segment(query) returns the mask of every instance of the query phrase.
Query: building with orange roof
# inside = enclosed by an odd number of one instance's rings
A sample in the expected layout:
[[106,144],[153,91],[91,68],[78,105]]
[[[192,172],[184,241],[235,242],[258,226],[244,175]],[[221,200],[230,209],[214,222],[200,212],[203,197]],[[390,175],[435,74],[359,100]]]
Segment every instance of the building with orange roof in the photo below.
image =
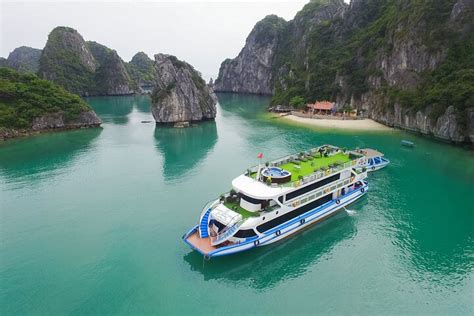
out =
[[329,101],[317,101],[313,104],[307,104],[306,108],[308,112],[315,114],[319,114],[328,115],[335,112],[335,110],[334,103]]

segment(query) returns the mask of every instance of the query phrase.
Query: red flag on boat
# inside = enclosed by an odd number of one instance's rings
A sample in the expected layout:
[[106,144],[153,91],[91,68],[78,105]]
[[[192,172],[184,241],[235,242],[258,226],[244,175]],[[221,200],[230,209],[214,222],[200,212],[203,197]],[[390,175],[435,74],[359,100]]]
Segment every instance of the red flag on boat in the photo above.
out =
[[257,158],[262,159],[263,157],[263,153],[259,153],[257,156]]

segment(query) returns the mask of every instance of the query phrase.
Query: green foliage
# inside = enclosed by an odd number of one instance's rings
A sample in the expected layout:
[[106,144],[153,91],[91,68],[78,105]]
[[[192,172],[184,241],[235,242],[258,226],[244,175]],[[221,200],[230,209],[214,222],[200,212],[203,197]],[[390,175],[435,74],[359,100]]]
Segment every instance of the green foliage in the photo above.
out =
[[154,80],[155,73],[154,68],[154,64],[153,60],[148,57],[145,53],[141,52],[135,54],[132,59],[126,66],[129,73],[134,82],[140,83],[151,84]]
[[[472,31],[463,37],[461,32],[455,32],[447,23],[455,0],[424,1],[394,0],[381,1],[377,0],[368,0],[358,7],[354,16],[347,15],[344,19],[352,18],[350,25],[339,17],[316,24],[310,24],[315,12],[335,0],[311,1],[297,14],[298,24],[280,31],[280,40],[275,55],[275,91],[271,104],[289,104],[293,97],[301,96],[308,100],[319,99],[334,100],[341,91],[335,80],[337,76],[343,77],[346,84],[344,94],[350,96],[359,97],[370,89],[367,80],[370,76],[381,77],[381,72],[375,61],[376,57],[382,55],[390,55],[393,51],[393,44],[407,39],[416,41],[415,45],[422,45],[430,51],[438,51],[442,48],[447,48],[448,56],[436,70],[421,74],[417,85],[409,89],[397,87],[388,88],[386,82],[382,81],[383,92],[389,99],[385,105],[388,110],[397,102],[405,107],[416,110],[431,106],[433,119],[444,113],[447,106],[454,105],[460,113],[469,106],[474,106],[474,75],[473,54],[474,48]],[[296,26],[306,31],[307,41],[303,48],[294,34]],[[472,19],[469,25],[473,27]]]
[[186,67],[186,63],[180,60],[175,56],[170,55],[169,58],[174,66],[177,68],[184,68]]
[[285,26],[287,22],[282,18],[275,15],[268,15],[262,20],[257,23],[255,27],[255,41],[263,46],[269,43],[273,42],[274,38],[278,36],[278,34],[282,31]]
[[83,42],[82,37],[74,29],[66,27],[57,27],[49,34],[47,43],[40,59],[40,64],[39,73],[43,78],[51,80],[65,88],[68,91],[82,95],[87,94],[90,88],[94,86],[94,75],[93,70],[88,68],[81,59],[80,52],[76,51],[70,49],[65,42],[65,37],[64,33],[73,33],[67,36],[76,36],[78,40]]
[[391,89],[388,94],[392,101],[397,102],[402,106],[415,109],[415,110],[422,109],[428,106],[432,106],[431,118],[436,119],[445,112],[447,106],[453,105],[459,113],[463,113],[467,108],[474,105],[474,57],[472,53],[474,50],[474,34],[470,34],[469,36],[452,45],[444,62],[434,71],[425,74],[423,83],[414,89],[408,90],[401,90]]
[[199,72],[193,69],[192,70],[192,78],[193,82],[199,90],[203,90],[205,88],[206,84],[206,82],[202,78]]
[[129,75],[123,62],[115,50],[110,50],[106,52],[100,65],[94,74],[94,80],[95,84],[88,90],[90,94],[97,95],[107,95],[110,91],[114,91],[115,87],[121,85],[125,84],[129,86],[133,85],[132,81]]
[[101,44],[94,41],[88,41],[86,43],[90,51],[94,58],[99,64],[103,64],[107,59],[107,58],[112,51],[113,50]]
[[68,91],[81,95],[106,95],[115,91],[117,86],[127,86],[132,88],[136,88],[136,84],[131,79],[124,63],[115,51],[105,46],[95,42],[86,42],[78,32],[71,28],[57,27],[49,34],[47,43],[40,58],[40,65],[39,74],[42,78],[50,80],[62,86]]
[[67,120],[74,120],[80,113],[90,110],[90,107],[78,96],[67,92],[62,88],[46,80],[43,80],[32,74],[22,74],[7,68],[0,68],[0,128],[29,128],[34,118],[53,113],[64,113]]
[[303,97],[299,96],[294,96],[296,97],[292,97],[289,103],[292,106],[298,108],[302,107],[306,104],[306,100]]

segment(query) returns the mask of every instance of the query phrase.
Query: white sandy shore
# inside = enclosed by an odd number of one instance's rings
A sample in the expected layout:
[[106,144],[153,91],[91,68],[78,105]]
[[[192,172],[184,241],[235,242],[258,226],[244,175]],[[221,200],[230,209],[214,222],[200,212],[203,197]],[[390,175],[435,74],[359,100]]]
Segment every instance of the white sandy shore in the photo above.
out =
[[367,130],[374,131],[383,131],[390,130],[393,129],[382,124],[376,122],[370,119],[352,120],[341,120],[325,119],[321,119],[305,118],[292,115],[282,117],[283,119],[290,120],[299,123],[310,125],[318,127],[333,129]]

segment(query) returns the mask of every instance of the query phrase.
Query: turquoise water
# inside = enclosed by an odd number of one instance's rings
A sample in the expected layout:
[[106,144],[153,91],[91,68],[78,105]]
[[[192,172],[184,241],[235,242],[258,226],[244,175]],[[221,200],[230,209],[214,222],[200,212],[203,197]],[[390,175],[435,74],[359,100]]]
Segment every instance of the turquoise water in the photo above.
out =
[[[108,97],[87,99],[104,122],[102,129],[79,130],[10,141],[0,145],[0,200],[1,220],[0,311],[2,315],[25,314],[289,314],[349,314],[474,314],[474,156],[471,152],[398,131],[378,133],[319,131],[287,125],[261,115],[268,100],[262,97],[220,94],[217,120],[186,129],[157,128],[154,123],[146,124],[140,121],[152,120],[147,97]],[[264,152],[264,159],[276,158],[324,143],[348,147],[374,147],[384,152],[393,163],[386,168],[369,176],[371,188],[368,195],[350,207],[350,214],[343,212],[286,241],[237,255],[204,262],[181,241],[182,234],[197,222],[201,207],[209,200],[228,190],[232,179],[255,162],[257,153]],[[400,139],[415,141],[416,149],[400,147]]]

